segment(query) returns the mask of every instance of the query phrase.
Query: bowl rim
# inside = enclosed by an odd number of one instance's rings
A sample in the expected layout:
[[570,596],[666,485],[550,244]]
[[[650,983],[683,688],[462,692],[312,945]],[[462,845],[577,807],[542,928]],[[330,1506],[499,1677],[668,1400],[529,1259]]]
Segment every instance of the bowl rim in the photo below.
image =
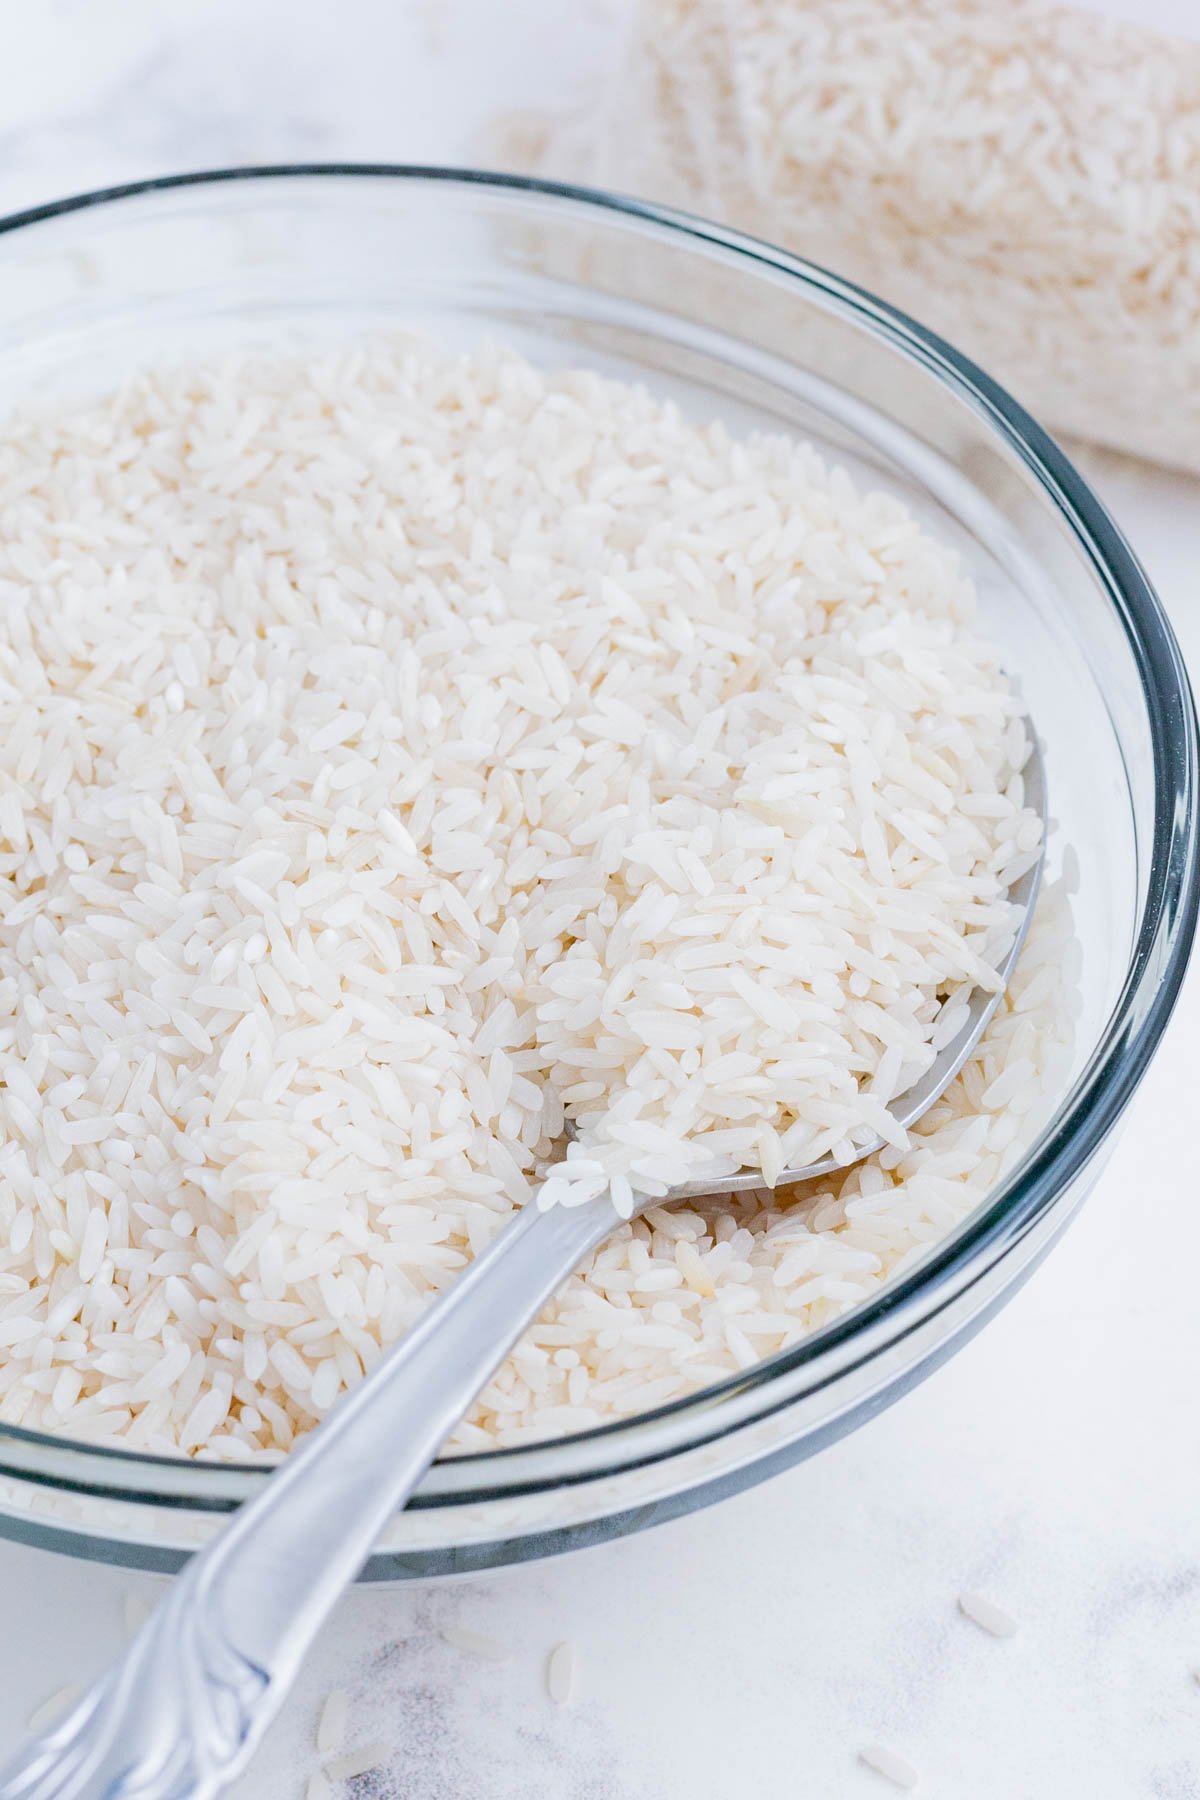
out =
[[[1153,820],[1145,892],[1126,978],[1096,1044],[1047,1129],[998,1188],[913,1269],[800,1343],[722,1381],[633,1417],[531,1445],[472,1452],[438,1460],[408,1505],[419,1508],[488,1503],[641,1468],[730,1433],[828,1385],[918,1330],[982,1276],[1051,1208],[1060,1192],[1095,1155],[1133,1095],[1162,1036],[1182,983],[1200,906],[1200,835],[1197,828],[1197,774],[1200,752],[1195,705],[1181,652],[1161,602],[1119,527],[1058,445],[1000,385],[945,340],[869,292],[800,256],[690,213],[597,188],[469,167],[341,161],[236,166],[159,176],[67,196],[0,217],[0,236],[80,212],[174,190],[206,190],[229,184],[346,179],[481,189],[553,207],[582,208],[717,251],[751,267],[781,275],[882,337],[967,402],[1045,491],[1108,597],[1131,651],[1145,697],[1153,765]],[[86,1442],[0,1423],[0,1474],[78,1494],[206,1511],[228,1509],[250,1496],[271,1473],[271,1464],[181,1458]]]

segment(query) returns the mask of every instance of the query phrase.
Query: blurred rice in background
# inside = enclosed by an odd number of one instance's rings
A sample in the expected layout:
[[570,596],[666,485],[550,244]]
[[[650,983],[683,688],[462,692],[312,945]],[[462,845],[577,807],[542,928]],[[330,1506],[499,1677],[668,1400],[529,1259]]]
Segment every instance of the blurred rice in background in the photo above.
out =
[[585,180],[696,211],[796,251],[850,278],[929,325],[972,356],[1053,430],[1200,473],[1200,42],[1141,27],[1078,4],[1049,6],[1026,0],[641,0],[633,9],[623,53],[582,110],[504,120],[489,148],[494,161],[551,177]]

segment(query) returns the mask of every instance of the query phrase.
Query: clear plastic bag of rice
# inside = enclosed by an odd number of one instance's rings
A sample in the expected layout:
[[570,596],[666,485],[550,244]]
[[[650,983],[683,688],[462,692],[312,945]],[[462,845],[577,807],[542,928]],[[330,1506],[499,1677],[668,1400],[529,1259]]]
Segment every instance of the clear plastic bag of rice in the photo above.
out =
[[1182,0],[1094,0],[1092,5],[1046,5],[1037,0],[636,0],[627,47],[594,107],[564,123],[527,121],[506,135],[506,159],[545,174],[587,179],[694,210],[787,247],[854,280],[931,326],[979,362],[1053,429],[1174,466],[1200,471],[1200,7]]

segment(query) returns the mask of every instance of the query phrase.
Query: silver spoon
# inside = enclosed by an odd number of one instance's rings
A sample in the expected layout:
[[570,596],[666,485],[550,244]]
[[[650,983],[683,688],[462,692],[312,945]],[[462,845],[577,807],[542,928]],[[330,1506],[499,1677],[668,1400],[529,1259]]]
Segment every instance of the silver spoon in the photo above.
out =
[[[524,1207],[407,1335],[292,1453],[254,1501],[242,1506],[227,1529],[193,1560],[123,1654],[62,1720],[0,1772],[0,1800],[210,1800],[243,1770],[334,1603],[365,1562],[384,1525],[406,1501],[457,1421],[555,1289],[618,1223],[607,1194],[579,1206]],[[1002,990],[973,996],[963,1028],[891,1111],[902,1126],[915,1124],[957,1076],[1002,999]],[[1006,987],[1023,945],[1036,902],[1044,854],[1046,813],[1044,768],[1036,737],[1024,774],[1027,803],[1043,815],[1043,851],[1009,891],[1021,911],[1016,937],[998,972]],[[762,1185],[761,1173],[749,1171],[680,1185],[653,1205]],[[850,1164],[829,1157],[782,1173],[780,1183],[809,1179]],[[861,1161],[883,1146],[879,1139],[856,1147],[851,1161]]]

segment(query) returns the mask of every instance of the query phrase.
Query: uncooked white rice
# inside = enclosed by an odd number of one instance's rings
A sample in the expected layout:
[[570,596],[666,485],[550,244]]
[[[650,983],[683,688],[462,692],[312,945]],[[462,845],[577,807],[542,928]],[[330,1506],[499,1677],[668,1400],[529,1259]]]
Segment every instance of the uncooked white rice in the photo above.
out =
[[371,1772],[388,1763],[395,1753],[394,1746],[377,1742],[363,1746],[328,1763],[324,1773],[334,1781],[346,1781],[363,1774]]
[[340,1748],[343,1740],[348,1710],[348,1697],[344,1692],[335,1690],[328,1695],[323,1704],[316,1731],[316,1747],[319,1754],[325,1756],[334,1755]]
[[574,1697],[577,1673],[577,1659],[573,1644],[561,1641],[551,1652],[546,1665],[546,1685],[549,1696],[554,1703],[560,1706],[568,1705]]
[[505,1662],[511,1659],[512,1651],[496,1637],[467,1628],[452,1626],[444,1629],[441,1633],[442,1638],[448,1645],[480,1658],[496,1662]]
[[699,211],[833,268],[944,333],[1054,427],[1137,454],[1200,471],[1200,44],[1042,0],[637,0],[627,45],[590,104],[574,105],[569,114],[504,122],[488,160],[562,179],[580,178]]
[[918,1770],[910,1762],[895,1751],[884,1745],[876,1743],[865,1747],[858,1753],[861,1761],[903,1790],[912,1791],[918,1787],[920,1778]]
[[968,1590],[959,1595],[958,1604],[963,1614],[991,1635],[1000,1638],[1014,1637],[1019,1628],[1018,1621],[1008,1612],[983,1596]]
[[546,376],[501,350],[456,357],[409,339],[298,360],[264,357],[144,375],[95,406],[12,422],[0,439],[0,1052],[0,1418],[147,1451],[271,1458],[330,1408],[534,1190],[570,1111],[581,1128],[567,1201],[611,1178],[624,1203],[699,1167],[781,1166],[886,1130],[890,1146],[853,1170],[800,1191],[645,1211],[570,1279],[453,1435],[462,1450],[527,1442],[659,1405],[794,1343],[918,1258],[977,1203],[1042,1117],[1069,1042],[1070,919],[1062,893],[1047,892],[1010,993],[963,1075],[907,1142],[886,1114],[1012,932],[1006,886],[1037,851],[1038,822],[1023,804],[1024,725],[995,650],[973,635],[970,581],[894,498],[860,493],[804,445],[691,424],[643,391],[579,372]]

